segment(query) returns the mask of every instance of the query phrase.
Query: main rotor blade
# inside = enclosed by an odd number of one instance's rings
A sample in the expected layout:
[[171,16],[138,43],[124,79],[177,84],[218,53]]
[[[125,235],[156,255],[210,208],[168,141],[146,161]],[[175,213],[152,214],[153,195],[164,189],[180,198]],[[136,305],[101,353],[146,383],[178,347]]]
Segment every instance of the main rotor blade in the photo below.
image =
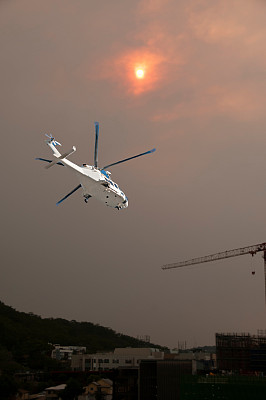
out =
[[[50,160],[42,158],[35,158],[35,160],[46,161],[44,162],[52,163],[52,160]],[[65,165],[61,162],[58,162],[55,164],[63,166]]]
[[61,203],[76,191],[80,188],[82,187],[80,183],[76,188],[75,188],[69,193],[56,203],[56,205],[59,205]]
[[148,151],[134,156],[130,157],[114,163],[106,165],[106,166],[102,168],[102,170],[106,170],[105,169],[118,164],[125,162],[138,157],[148,154],[155,152],[156,149],[155,148],[153,149]]
[[99,128],[99,123],[97,122],[94,123],[95,127],[95,143],[94,160],[94,165],[97,169],[98,165],[98,144]]

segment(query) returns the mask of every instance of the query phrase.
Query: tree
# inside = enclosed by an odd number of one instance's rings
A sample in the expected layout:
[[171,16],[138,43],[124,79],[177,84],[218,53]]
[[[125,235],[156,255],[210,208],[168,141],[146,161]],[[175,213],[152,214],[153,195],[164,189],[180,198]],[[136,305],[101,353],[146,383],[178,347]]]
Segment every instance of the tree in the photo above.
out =
[[9,399],[17,393],[17,389],[18,389],[17,385],[15,381],[11,376],[5,375],[1,375],[0,378],[0,400],[7,400]]
[[62,391],[61,396],[62,400],[76,400],[78,396],[78,395],[82,394],[83,390],[82,384],[78,381],[72,378],[67,382],[67,384],[66,388]]

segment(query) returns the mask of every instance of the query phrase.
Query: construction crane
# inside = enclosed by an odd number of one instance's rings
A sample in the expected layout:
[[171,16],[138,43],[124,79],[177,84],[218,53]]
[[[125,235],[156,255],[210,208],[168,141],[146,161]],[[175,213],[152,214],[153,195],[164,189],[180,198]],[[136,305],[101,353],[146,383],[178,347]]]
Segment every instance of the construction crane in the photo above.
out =
[[255,245],[227,251],[214,254],[185,261],[178,262],[164,265],[162,267],[163,270],[183,267],[197,264],[209,262],[227,258],[234,257],[242,255],[250,254],[253,256],[258,252],[263,251],[264,265],[265,288],[265,304],[266,302],[266,243],[263,243]]

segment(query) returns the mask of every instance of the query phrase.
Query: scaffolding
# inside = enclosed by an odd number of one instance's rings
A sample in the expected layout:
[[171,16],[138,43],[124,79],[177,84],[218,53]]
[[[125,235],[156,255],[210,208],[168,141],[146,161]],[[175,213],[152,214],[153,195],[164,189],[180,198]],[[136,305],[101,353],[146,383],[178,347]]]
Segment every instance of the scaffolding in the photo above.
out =
[[266,372],[266,336],[245,334],[246,333],[238,334],[216,334],[217,367],[221,370],[244,373],[255,373]]

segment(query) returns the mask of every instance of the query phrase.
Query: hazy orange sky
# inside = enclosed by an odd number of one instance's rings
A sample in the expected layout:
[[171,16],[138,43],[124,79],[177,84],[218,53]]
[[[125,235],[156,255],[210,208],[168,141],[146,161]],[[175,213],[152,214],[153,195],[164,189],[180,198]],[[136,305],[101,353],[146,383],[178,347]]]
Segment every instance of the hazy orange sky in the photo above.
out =
[[[163,0],[132,1],[128,0],[99,1],[93,0],[2,0],[0,4],[1,48],[1,160],[2,182],[1,230],[2,256],[0,285],[2,301],[21,311],[33,312],[44,317],[59,317],[98,323],[131,336],[150,335],[153,342],[172,347],[185,340],[190,346],[214,344],[216,332],[255,332],[265,328],[263,261],[259,255],[252,259],[247,256],[180,270],[161,271],[161,265],[266,241],[265,222],[266,180],[263,175],[266,168],[266,105],[265,1],[259,0]],[[79,164],[93,162],[94,140],[94,121],[100,122],[99,166],[157,147],[156,153],[112,168],[112,177],[129,197],[129,209],[116,212],[93,199],[86,205],[79,191],[57,208],[55,203],[78,184],[75,178],[64,169],[54,167],[47,171],[34,158],[51,156],[43,133],[52,133],[67,151],[74,144],[78,150],[70,159]],[[144,79],[136,79],[136,68],[144,68]]]

